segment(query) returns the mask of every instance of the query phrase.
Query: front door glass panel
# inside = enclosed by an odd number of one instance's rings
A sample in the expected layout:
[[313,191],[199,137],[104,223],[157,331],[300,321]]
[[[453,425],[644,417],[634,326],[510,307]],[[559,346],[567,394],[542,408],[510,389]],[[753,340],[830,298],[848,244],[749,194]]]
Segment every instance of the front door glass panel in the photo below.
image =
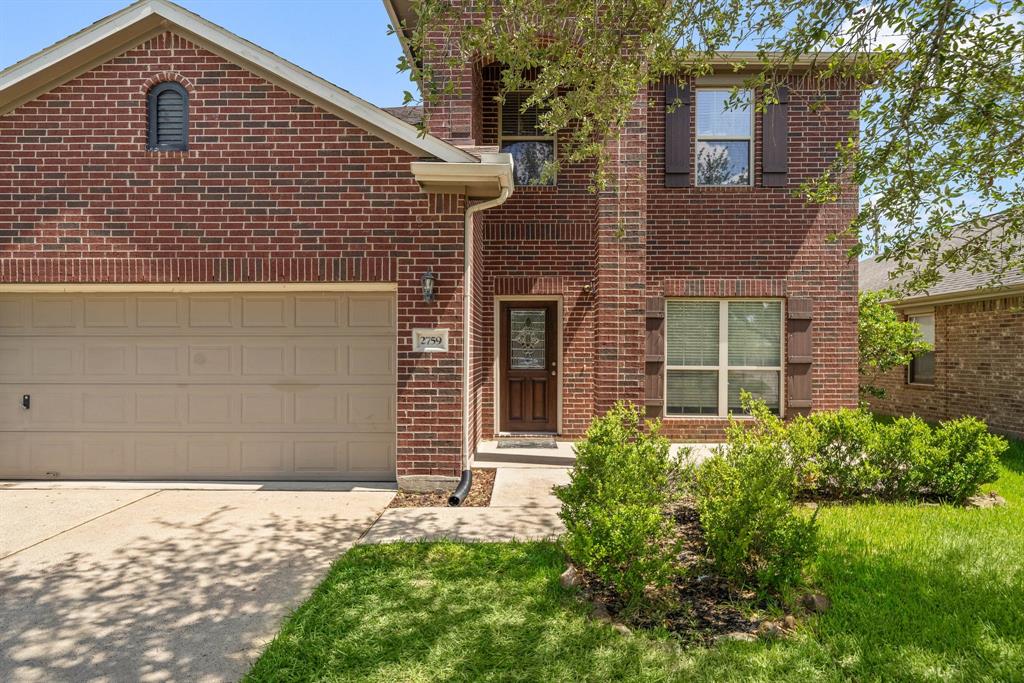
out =
[[542,309],[510,309],[510,368],[514,370],[543,370],[546,366],[546,311]]

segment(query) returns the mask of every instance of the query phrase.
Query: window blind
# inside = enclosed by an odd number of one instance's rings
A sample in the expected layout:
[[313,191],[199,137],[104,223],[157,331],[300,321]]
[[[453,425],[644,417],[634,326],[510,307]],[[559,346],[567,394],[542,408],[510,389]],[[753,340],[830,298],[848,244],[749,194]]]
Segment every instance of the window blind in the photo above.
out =
[[730,366],[749,366],[776,367],[781,365],[781,303],[776,301],[736,301],[728,303],[728,360]]
[[669,370],[667,377],[667,414],[686,415],[718,415],[718,392],[719,372],[712,370]]
[[540,128],[539,121],[540,112],[536,106],[529,107],[523,110],[523,105],[531,94],[528,90],[505,93],[501,108],[501,132],[503,136],[537,136],[542,137],[547,134]]
[[715,301],[699,301],[695,302],[677,301],[668,301],[667,306],[668,310],[666,347],[668,364],[679,366],[717,366],[719,362],[719,303]]

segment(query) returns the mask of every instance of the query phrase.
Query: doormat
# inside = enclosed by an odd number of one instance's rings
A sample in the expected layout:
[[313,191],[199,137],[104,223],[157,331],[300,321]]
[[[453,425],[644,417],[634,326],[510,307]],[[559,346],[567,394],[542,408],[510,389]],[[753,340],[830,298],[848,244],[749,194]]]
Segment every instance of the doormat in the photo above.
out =
[[497,448],[502,449],[523,449],[528,448],[557,449],[557,445],[555,439],[551,437],[533,438],[523,438],[499,438],[497,442]]

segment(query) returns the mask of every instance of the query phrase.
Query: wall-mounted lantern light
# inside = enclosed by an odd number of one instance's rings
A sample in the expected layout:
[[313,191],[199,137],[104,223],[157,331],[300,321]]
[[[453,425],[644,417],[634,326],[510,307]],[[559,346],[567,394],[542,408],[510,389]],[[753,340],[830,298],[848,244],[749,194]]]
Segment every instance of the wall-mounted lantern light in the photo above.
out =
[[437,279],[437,276],[433,271],[429,270],[421,276],[421,283],[424,302],[431,303],[435,297],[435,283]]

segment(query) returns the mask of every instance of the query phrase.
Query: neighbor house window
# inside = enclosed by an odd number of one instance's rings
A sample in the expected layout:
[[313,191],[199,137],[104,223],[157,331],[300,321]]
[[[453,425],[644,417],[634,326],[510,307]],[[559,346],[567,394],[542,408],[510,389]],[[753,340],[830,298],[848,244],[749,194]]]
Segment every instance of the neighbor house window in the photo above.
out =
[[187,150],[188,134],[188,92],[177,82],[163,82],[150,89],[148,97],[148,149],[153,150],[165,151],[176,150]]
[[744,389],[766,403],[776,414],[780,413],[782,369],[782,302],[778,300],[688,300],[672,299],[667,302],[666,371],[666,416],[727,416],[729,412],[741,413],[740,394]]
[[697,89],[696,94],[696,183],[703,186],[743,186],[751,184],[753,122],[750,90],[741,90],[738,95],[740,104],[738,108],[727,108],[732,92],[730,88],[716,89]]
[[[916,355],[908,366],[908,383],[913,384],[919,384],[930,385],[934,383],[935,369],[935,354],[933,350]],[[918,324],[924,341],[930,344],[934,349],[935,337],[935,322],[933,313],[909,316],[909,320]]]
[[536,106],[529,107],[524,110],[523,105],[530,95],[529,91],[518,91],[505,94],[504,99],[499,111],[500,148],[502,152],[510,153],[513,157],[515,182],[516,186],[539,185],[554,185],[554,177],[550,173],[545,177],[544,170],[555,161],[555,139],[540,128],[539,119],[540,112]]

